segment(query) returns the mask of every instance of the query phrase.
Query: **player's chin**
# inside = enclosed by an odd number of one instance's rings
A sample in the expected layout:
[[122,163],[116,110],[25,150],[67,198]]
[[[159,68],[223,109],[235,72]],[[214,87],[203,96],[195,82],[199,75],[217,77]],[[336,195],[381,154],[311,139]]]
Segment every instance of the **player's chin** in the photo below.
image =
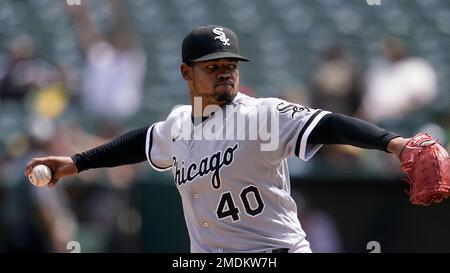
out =
[[227,104],[232,102],[237,93],[237,91],[232,86],[228,85],[221,85],[216,87],[215,97],[217,102],[221,104]]

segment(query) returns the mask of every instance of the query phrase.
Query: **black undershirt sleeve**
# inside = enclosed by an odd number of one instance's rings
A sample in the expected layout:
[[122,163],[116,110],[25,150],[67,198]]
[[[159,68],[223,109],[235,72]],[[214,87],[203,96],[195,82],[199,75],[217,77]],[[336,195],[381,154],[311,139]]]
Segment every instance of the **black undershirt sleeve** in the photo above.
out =
[[84,152],[75,154],[71,157],[77,167],[78,173],[82,171],[95,168],[110,167],[114,167],[123,165],[139,163],[147,160],[145,149],[146,134],[149,126],[146,126],[126,133],[112,140],[112,141]]
[[345,144],[368,149],[376,149],[388,152],[386,149],[390,140],[400,136],[396,134],[385,130],[365,121],[352,117],[341,114],[332,113],[323,117],[314,128],[308,138],[308,144]]

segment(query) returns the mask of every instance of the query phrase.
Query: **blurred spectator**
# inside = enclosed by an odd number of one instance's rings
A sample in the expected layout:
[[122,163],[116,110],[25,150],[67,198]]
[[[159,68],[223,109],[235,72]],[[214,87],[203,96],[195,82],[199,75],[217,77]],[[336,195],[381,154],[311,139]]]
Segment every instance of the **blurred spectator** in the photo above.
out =
[[309,106],[311,105],[311,100],[309,92],[303,85],[299,84],[298,85],[288,86],[284,88],[280,91],[278,96],[279,98],[284,100],[302,105]]
[[25,34],[15,37],[9,46],[7,54],[4,61],[0,65],[0,101],[14,101],[21,104],[27,93],[38,86],[48,75],[44,67],[46,65],[41,61],[37,60],[34,55],[34,50],[35,46],[34,41],[31,36]]
[[12,100],[14,101],[21,102],[29,90],[36,85],[37,77],[37,62],[34,58],[34,40],[29,36],[24,34],[15,38],[10,44],[4,61],[0,65],[0,101]]
[[351,60],[343,51],[339,45],[334,45],[324,52],[322,59],[318,66],[313,73],[311,87],[312,107],[324,109],[334,112],[350,115],[354,113],[360,103],[361,91],[360,81],[358,72]]
[[240,92],[248,96],[254,97],[258,97],[257,96],[254,90],[249,86],[242,86],[239,88],[239,92]]
[[[319,108],[337,113],[353,116],[357,109],[360,103],[362,91],[359,72],[350,56],[344,52],[344,51],[339,45],[335,44],[328,48],[322,55],[320,63],[312,74],[310,95],[312,100],[310,105],[315,108]],[[334,145],[329,145],[319,150],[320,157],[316,162],[320,168],[327,167],[331,173],[337,173],[342,174],[353,168],[360,163],[358,156],[362,150],[352,146]]]
[[338,253],[343,251],[342,244],[338,229],[334,221],[330,215],[323,211],[312,207],[311,205],[300,192],[293,190],[292,196],[298,205],[298,217],[304,230],[307,235],[307,240],[309,241],[311,249],[314,253]]
[[127,17],[123,2],[118,0],[104,1],[109,3],[112,10],[112,34],[110,40],[105,36],[89,15],[84,5],[74,6],[66,6],[67,13],[71,18],[85,56],[85,68],[82,80],[81,99],[83,106],[87,112],[96,114],[100,118],[115,120],[125,119],[131,117],[139,111],[142,102],[143,84],[146,68],[146,56],[133,32]]
[[375,123],[392,118],[400,118],[411,112],[416,111],[429,104],[437,97],[437,82],[435,70],[426,60],[416,57],[410,57],[403,43],[394,37],[389,37],[382,40],[381,47],[383,58],[373,60],[367,71],[366,78],[366,90],[362,102],[360,110],[360,115],[364,118]]
[[68,92],[66,86],[66,79],[64,71],[59,67],[52,65],[41,59],[36,58],[34,54],[34,41],[32,37],[24,34],[14,38],[9,47],[5,62],[0,65],[0,103],[4,106],[10,103],[21,106],[17,111],[27,110],[44,117],[55,118],[62,114],[68,102]]

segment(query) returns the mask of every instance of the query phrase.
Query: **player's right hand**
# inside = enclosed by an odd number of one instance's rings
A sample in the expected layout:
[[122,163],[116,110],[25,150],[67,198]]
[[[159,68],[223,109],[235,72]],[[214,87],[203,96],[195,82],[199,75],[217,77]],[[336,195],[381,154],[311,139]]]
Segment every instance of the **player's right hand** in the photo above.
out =
[[66,176],[76,175],[78,170],[74,162],[70,157],[56,156],[51,156],[47,157],[39,158],[34,158],[28,162],[26,166],[23,174],[27,177],[29,176],[34,166],[39,164],[43,164],[47,166],[51,169],[52,173],[52,178],[48,185],[50,188],[55,186],[59,179]]

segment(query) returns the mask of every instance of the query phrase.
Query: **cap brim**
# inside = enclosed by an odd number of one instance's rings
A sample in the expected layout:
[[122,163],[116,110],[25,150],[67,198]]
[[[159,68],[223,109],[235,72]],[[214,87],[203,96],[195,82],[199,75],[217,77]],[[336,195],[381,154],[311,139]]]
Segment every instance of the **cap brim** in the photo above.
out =
[[240,55],[230,52],[216,52],[214,53],[208,54],[199,58],[193,60],[191,60],[195,62],[202,61],[212,60],[216,59],[229,58],[237,59],[241,61],[247,62],[251,61],[249,59]]

